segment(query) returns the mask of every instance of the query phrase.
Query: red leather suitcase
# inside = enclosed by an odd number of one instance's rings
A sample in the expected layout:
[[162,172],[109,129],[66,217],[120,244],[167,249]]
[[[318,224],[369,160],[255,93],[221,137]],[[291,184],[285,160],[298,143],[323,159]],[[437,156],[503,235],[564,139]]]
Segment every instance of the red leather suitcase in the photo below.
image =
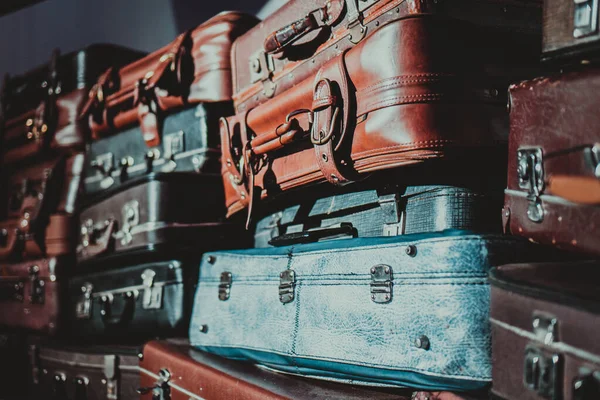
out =
[[591,67],[520,83],[510,88],[510,128],[508,186],[505,192],[505,206],[503,212],[505,230],[513,234],[524,236],[533,241],[597,255],[600,254],[600,153],[600,132],[595,128],[597,105],[600,100],[600,69]]
[[600,287],[595,279],[589,279],[596,275],[599,266],[597,261],[582,262],[505,265],[492,270],[490,277],[491,285],[491,315],[493,364],[492,368],[493,384],[492,393],[497,397],[508,400],[541,400],[545,399],[588,400],[600,398],[600,344],[597,330],[600,325]]
[[[335,185],[341,185],[364,178],[366,174],[384,169],[422,163],[434,159],[471,158],[495,150],[500,143],[506,143],[507,123],[504,94],[509,81],[524,72],[516,67],[534,65],[536,46],[526,39],[533,36],[463,21],[457,16],[448,17],[453,6],[438,8],[436,1],[378,1],[364,11],[364,23],[368,23],[367,34],[354,44],[347,38],[357,32],[342,29],[339,37],[334,25],[332,36],[308,58],[298,48],[283,45],[288,31],[293,39],[306,21],[312,21],[316,15],[332,15],[336,3],[332,1],[329,7],[315,11],[296,25],[277,33],[284,58],[300,57],[303,61],[286,61],[282,70],[261,83],[275,89],[259,94],[260,83],[245,89],[245,73],[234,69],[236,116],[221,120],[222,170],[229,215],[253,205],[261,198],[271,197],[294,188],[325,181]],[[232,56],[236,69],[248,48],[256,48],[259,35],[273,22],[269,19],[236,41]],[[496,25],[515,21],[501,11],[490,14],[496,19]],[[286,6],[296,10],[302,2],[295,1]],[[287,14],[287,7],[273,18]],[[268,67],[255,63],[257,71]],[[465,4],[453,2],[458,8]]]

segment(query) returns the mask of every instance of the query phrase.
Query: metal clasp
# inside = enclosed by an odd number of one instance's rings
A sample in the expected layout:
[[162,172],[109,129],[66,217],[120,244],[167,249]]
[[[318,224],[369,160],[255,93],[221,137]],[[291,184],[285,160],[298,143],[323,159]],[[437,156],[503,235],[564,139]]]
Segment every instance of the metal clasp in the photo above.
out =
[[133,235],[131,231],[135,226],[139,225],[139,217],[140,213],[139,208],[139,202],[136,200],[132,200],[132,201],[125,203],[122,209],[122,214],[123,224],[121,230],[114,234],[115,239],[120,239],[121,245],[125,246],[129,244],[133,241]]
[[268,54],[261,50],[254,56],[250,58],[250,74],[251,82],[254,83],[261,81],[263,85],[263,94],[268,98],[273,97],[277,85],[272,80],[272,74],[275,69],[274,62],[272,55]]
[[91,317],[92,305],[92,299],[93,285],[90,283],[84,283],[81,288],[82,294],[82,298],[76,305],[76,318],[81,319],[88,319]]
[[573,27],[574,27],[573,34],[573,38],[581,38],[596,33],[598,29],[598,0],[574,0]]
[[118,368],[118,360],[117,356],[113,355],[104,355],[104,374],[106,381],[106,400],[118,400],[119,391],[118,384],[117,376]]
[[544,218],[544,211],[540,195],[544,189],[545,184],[544,179],[543,156],[541,148],[531,148],[529,149],[519,149],[517,152],[517,171],[520,188],[528,190],[529,207],[527,213],[528,218],[534,222],[541,222]]
[[544,344],[548,345],[555,341],[558,341],[558,322],[556,318],[550,315],[546,314],[538,313],[534,313],[532,322],[533,332]]
[[31,304],[44,304],[45,300],[45,281],[39,278],[39,266],[34,265],[29,268],[30,294],[29,298]]
[[232,276],[231,272],[225,272],[221,273],[220,279],[219,290],[218,294],[219,300],[224,301],[228,300],[230,296],[231,287],[232,283]]
[[146,269],[141,275],[143,282],[144,287],[143,302],[143,309],[160,309],[162,302],[162,286],[160,287],[154,286],[154,279],[156,275],[156,272],[150,269]]
[[376,303],[387,303],[391,301],[393,292],[393,271],[391,267],[380,263],[379,265],[373,266],[370,271],[371,275],[370,291],[371,295],[371,300]]
[[289,269],[280,273],[279,298],[279,299],[284,305],[293,301],[295,297],[295,271]]
[[526,350],[525,355],[524,370],[524,374],[523,378],[525,387],[531,391],[535,392],[539,396],[546,399],[554,400],[559,393],[558,386],[561,382],[560,375],[560,365],[561,359],[559,354],[546,354],[540,349],[534,346],[529,346]]
[[116,182],[112,176],[112,172],[116,169],[114,154],[110,152],[107,153],[104,153],[97,156],[91,162],[90,166],[97,170],[97,174],[101,176],[102,180],[100,181],[100,185],[102,189],[106,189],[112,186]]
[[163,156],[166,164],[162,166],[161,171],[164,172],[173,172],[177,168],[177,164],[175,160],[175,155],[185,151],[185,135],[184,131],[179,131],[164,136],[164,152]]

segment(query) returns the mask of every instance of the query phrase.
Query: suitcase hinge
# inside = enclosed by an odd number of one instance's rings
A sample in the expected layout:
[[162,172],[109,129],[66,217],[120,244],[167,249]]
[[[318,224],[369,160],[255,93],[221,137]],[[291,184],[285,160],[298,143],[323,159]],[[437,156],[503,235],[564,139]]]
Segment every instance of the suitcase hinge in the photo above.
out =
[[573,25],[574,28],[573,33],[573,37],[578,39],[596,33],[598,29],[598,0],[573,0],[574,4]]
[[118,400],[118,394],[119,392],[117,376],[118,366],[118,358],[114,355],[106,355],[104,358],[104,372],[106,384],[106,400]]
[[140,213],[139,208],[139,202],[135,199],[124,204],[122,208],[122,218],[123,222],[121,230],[120,230],[114,234],[114,239],[119,239],[122,246],[126,246],[130,244],[133,240],[133,235],[131,231],[135,226],[139,225],[139,217]]
[[371,300],[376,303],[387,303],[391,301],[393,292],[393,271],[391,267],[387,265],[381,264],[372,267],[370,270],[371,276],[370,290],[371,294]]
[[76,318],[81,319],[88,319],[91,317],[92,299],[93,285],[90,283],[84,283],[81,288],[82,293],[82,297],[80,301],[76,305]]
[[517,171],[520,188],[528,190],[528,194],[529,206],[527,211],[527,215],[530,220],[534,222],[542,222],[544,218],[544,210],[541,198],[541,193],[543,192],[545,183],[544,179],[543,156],[541,148],[532,148],[528,149],[519,149],[517,152]]
[[29,298],[31,304],[44,304],[45,300],[45,281],[39,278],[39,266],[34,265],[29,268],[30,294]]
[[156,275],[156,272],[150,269],[146,269],[141,275],[143,282],[144,287],[143,302],[143,309],[160,309],[162,304],[162,292],[163,288],[161,285],[160,287],[154,286],[154,279]]
[[289,269],[280,273],[279,298],[280,302],[284,304],[290,303],[294,300],[295,296],[295,282],[296,284],[295,275],[295,271]]
[[232,276],[231,272],[223,272],[220,277],[219,292],[218,294],[219,300],[224,301],[228,300],[230,296],[230,292],[232,283]]
[[359,43],[366,35],[367,31],[367,27],[362,24],[362,14],[359,9],[359,0],[346,0],[347,14],[347,19],[348,21],[347,28],[350,32],[348,37],[350,41],[354,44]]
[[378,197],[378,201],[383,213],[384,222],[383,227],[383,236],[394,236],[403,235],[405,232],[405,211],[400,208],[400,198],[399,194],[395,193],[393,194],[383,195]]

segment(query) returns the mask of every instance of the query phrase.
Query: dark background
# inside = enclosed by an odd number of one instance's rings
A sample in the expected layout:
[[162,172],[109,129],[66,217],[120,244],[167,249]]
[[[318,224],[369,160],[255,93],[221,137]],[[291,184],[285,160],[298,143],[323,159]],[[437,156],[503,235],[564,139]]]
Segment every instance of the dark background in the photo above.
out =
[[6,73],[19,74],[47,62],[53,48],[58,47],[64,53],[80,49],[92,43],[113,43],[149,52],[157,49],[173,40],[178,34],[199,24],[223,10],[238,10],[257,15],[263,18],[287,0],[47,0],[4,16],[0,17],[0,78]]

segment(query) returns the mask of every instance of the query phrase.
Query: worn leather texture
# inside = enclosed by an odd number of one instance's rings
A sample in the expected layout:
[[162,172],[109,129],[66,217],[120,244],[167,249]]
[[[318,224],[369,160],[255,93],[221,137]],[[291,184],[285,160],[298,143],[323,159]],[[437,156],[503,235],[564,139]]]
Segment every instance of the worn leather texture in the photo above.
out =
[[188,327],[192,301],[192,295],[197,278],[197,271],[194,267],[198,262],[199,256],[189,256],[181,259],[157,259],[152,262],[130,265],[119,265],[118,269],[83,272],[69,281],[69,301],[68,312],[72,329],[71,334],[84,340],[101,341],[117,340],[121,343],[142,339],[167,335],[176,337],[185,333]]
[[[81,229],[77,249],[77,256],[79,261],[89,260],[95,257],[153,248],[161,245],[199,248],[198,239],[202,238],[201,249],[207,249],[234,246],[240,236],[235,233],[241,230],[237,223],[225,221],[221,184],[218,175],[187,173],[182,172],[177,174],[155,173],[133,179],[126,183],[93,198],[91,202],[84,206],[79,216]],[[192,195],[189,188],[203,188],[211,194],[199,197]]]
[[448,229],[465,229],[474,231],[499,233],[501,228],[500,219],[496,211],[502,202],[501,193],[484,192],[467,188],[437,185],[427,186],[401,186],[345,193],[326,197],[308,198],[299,204],[281,210],[257,220],[254,242],[255,248],[268,247],[270,240],[284,234],[329,227],[349,223],[355,228],[357,237],[387,236],[442,231]]
[[[491,382],[488,269],[492,266],[518,260],[540,257],[526,241],[497,235],[478,235],[463,231],[446,231],[442,233],[409,235],[383,238],[359,238],[285,247],[206,253],[200,268],[200,277],[190,329],[190,342],[198,349],[235,359],[252,361],[276,370],[313,377],[347,382],[415,387],[430,390],[479,390]],[[382,286],[372,287],[371,269],[389,267],[392,276],[388,301],[377,304],[370,296],[385,296]],[[281,273],[295,271],[294,299],[285,305],[281,301]],[[227,286],[219,288],[223,272],[232,274],[228,300],[220,300]]]
[[196,104],[202,102],[221,102],[231,100],[231,71],[230,50],[233,40],[259,22],[255,17],[237,12],[222,12],[199,26],[177,37],[173,42],[149,55],[121,68],[106,71],[91,92],[89,99],[82,111],[82,118],[88,117],[93,136],[97,138],[114,133],[115,128],[120,129],[136,123],[140,124],[145,133],[156,134],[165,111],[188,104]]
[[4,90],[6,109],[3,145],[5,148],[3,157],[5,163],[11,163],[26,159],[42,152],[69,152],[73,150],[81,150],[89,137],[89,131],[86,124],[78,121],[78,117],[87,98],[87,93],[101,73],[109,67],[117,67],[130,62],[139,57],[142,53],[116,46],[99,44],[90,46],[82,50],[61,56],[47,64],[20,76],[9,79]]
[[73,254],[77,237],[75,230],[75,216],[78,210],[81,192],[81,177],[84,164],[84,155],[80,153],[69,157],[61,156],[48,159],[42,159],[36,164],[25,166],[7,168],[3,169],[3,184],[8,189],[2,194],[0,202],[4,207],[0,215],[0,260],[10,260],[14,261]]
[[[577,70],[524,82],[510,87],[510,128],[508,181],[503,214],[505,229],[510,233],[524,236],[531,240],[564,248],[592,254],[600,254],[598,225],[600,220],[600,202],[597,198],[598,186],[597,168],[598,160],[594,153],[594,144],[600,142],[600,135],[588,126],[595,113],[597,94],[600,90],[600,74],[596,68],[582,68]],[[519,175],[519,151],[539,150],[541,155],[539,181],[534,187],[527,178],[521,185]],[[543,218],[531,218],[528,214],[530,208],[535,207],[537,197]],[[533,176],[529,165],[526,169],[526,177]],[[571,183],[565,191],[564,182]]]
[[[463,22],[500,31],[506,40],[516,32],[540,36],[541,27],[541,1],[536,0],[523,2],[505,1],[467,1],[463,0],[450,2],[428,1],[379,0],[373,1],[339,0],[291,0],[281,7],[263,21],[236,40],[232,49],[234,99],[238,112],[249,110],[273,97],[281,94],[308,77],[315,75],[320,67],[388,23],[402,19],[431,14],[457,19]],[[289,43],[280,50],[268,51],[268,40],[278,34],[289,35]],[[308,22],[309,29],[299,33],[302,22]],[[515,50],[520,44],[515,40],[509,42]],[[485,47],[480,47],[478,53],[485,51]]]
[[[169,388],[172,400],[225,399],[229,400],[322,399],[384,399],[408,400],[412,397],[409,391],[361,387],[330,382],[293,377],[289,375],[272,372],[247,363],[242,363],[230,360],[192,349],[186,341],[164,340],[162,341],[151,341],[144,346],[141,368],[141,386],[150,388],[157,386],[159,370],[166,369],[170,374]],[[151,398],[149,394],[142,398]]]
[[66,281],[73,268],[74,261],[69,257],[55,257],[16,263],[0,263],[0,326],[28,330],[53,335],[63,329],[64,318]]
[[139,126],[124,129],[117,133],[92,142],[89,149],[85,175],[85,190],[88,195],[115,188],[131,179],[154,172],[171,172],[194,171],[198,173],[219,174],[220,143],[218,135],[218,119],[223,115],[227,115],[228,107],[221,103],[216,104],[206,103],[194,106],[170,115],[165,118],[162,128],[160,145],[152,149],[147,147]]
[[90,400],[104,400],[112,398],[125,400],[138,398],[137,390],[139,386],[139,370],[138,347],[118,346],[80,346],[34,338],[29,340],[29,360],[31,375],[31,379],[26,391],[30,400],[44,399],[53,400],[81,399]]
[[[517,79],[513,66],[505,66],[522,50],[519,46],[507,51],[507,38],[491,40],[489,33],[462,22],[426,14],[390,23],[373,32],[350,50],[333,52],[328,63],[323,63],[316,73],[301,81],[295,79],[289,90],[254,107],[237,108],[237,114],[221,123],[222,170],[229,216],[245,208],[253,209],[261,198],[271,198],[291,189],[326,181],[336,186],[363,179],[370,172],[425,163],[438,159],[454,161],[487,152],[507,143],[508,123],[503,96],[507,86],[506,79]],[[489,49],[492,42],[494,46],[494,53],[470,51],[474,48]],[[523,56],[525,66],[531,56]],[[517,43],[528,43],[521,38]]]
[[[540,400],[547,397],[537,388],[553,388],[555,398],[568,399],[592,399],[600,396],[600,378],[590,375],[600,370],[600,347],[597,341],[597,327],[600,322],[600,299],[589,278],[592,271],[598,268],[598,262],[582,262],[526,264],[503,265],[492,271],[491,312],[493,355],[493,393],[504,399]],[[540,358],[557,357],[556,378],[552,380],[552,369],[544,369],[542,359],[537,372],[545,375],[538,378],[539,386],[526,384],[525,369],[527,352],[533,350],[540,354]],[[544,321],[554,320],[554,329],[548,330]],[[536,318],[541,318],[542,322],[534,323]]]

